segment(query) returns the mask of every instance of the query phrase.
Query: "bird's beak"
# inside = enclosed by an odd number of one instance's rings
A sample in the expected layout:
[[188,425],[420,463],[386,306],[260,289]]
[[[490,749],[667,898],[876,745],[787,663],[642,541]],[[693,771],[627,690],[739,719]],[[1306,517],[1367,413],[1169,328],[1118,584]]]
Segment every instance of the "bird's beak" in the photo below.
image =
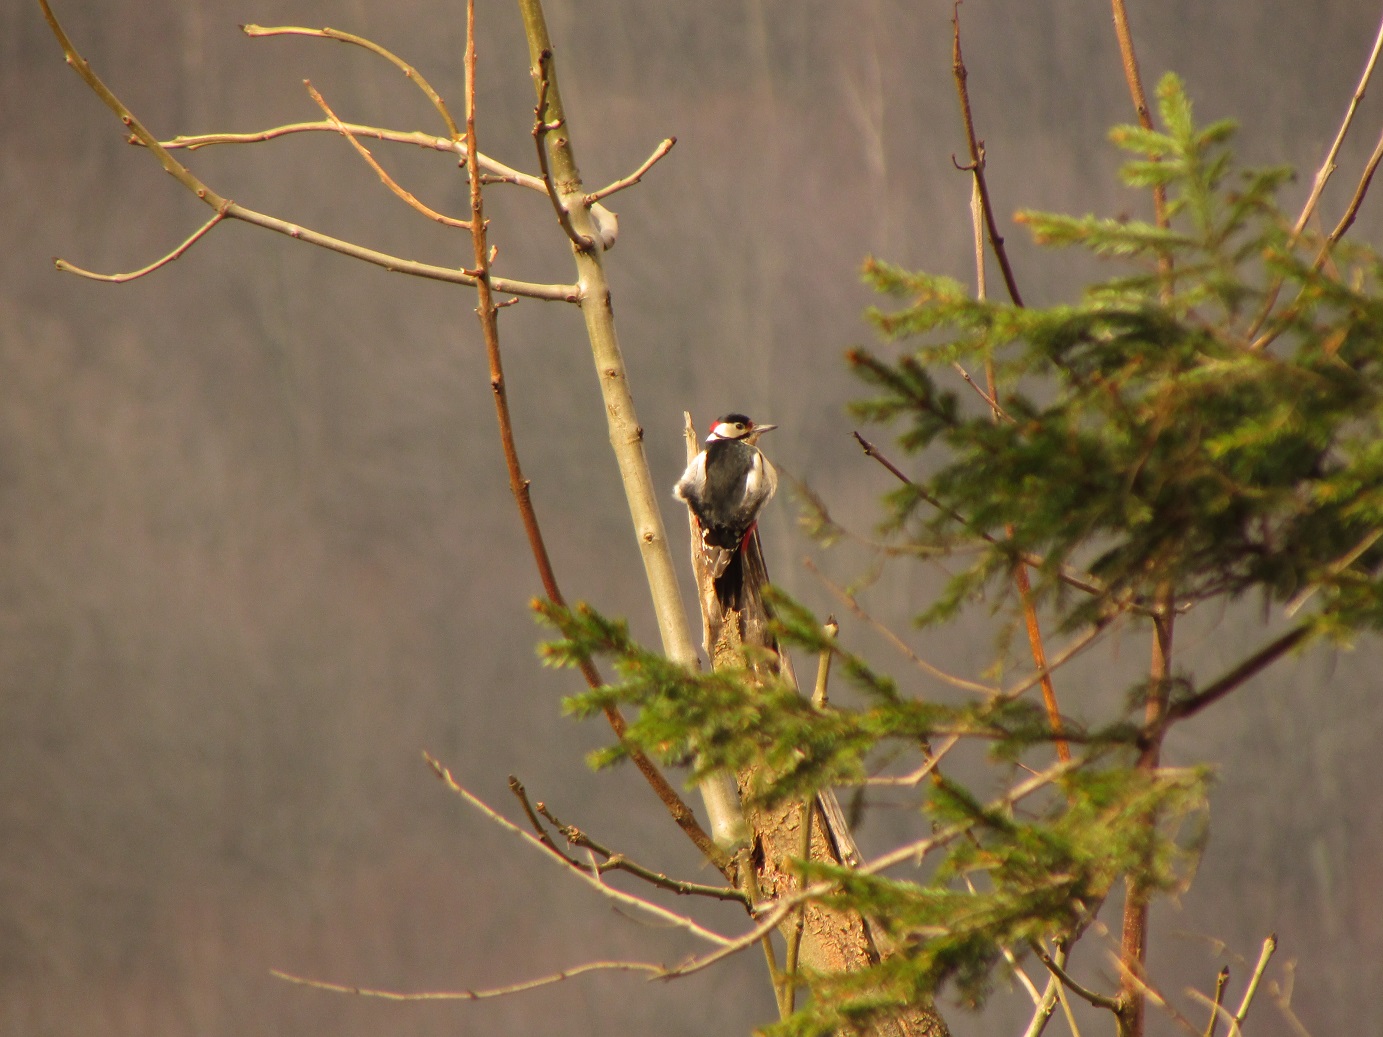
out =
[[751,444],[756,444],[762,434],[777,428],[779,426],[770,423],[760,424],[755,423],[747,440]]

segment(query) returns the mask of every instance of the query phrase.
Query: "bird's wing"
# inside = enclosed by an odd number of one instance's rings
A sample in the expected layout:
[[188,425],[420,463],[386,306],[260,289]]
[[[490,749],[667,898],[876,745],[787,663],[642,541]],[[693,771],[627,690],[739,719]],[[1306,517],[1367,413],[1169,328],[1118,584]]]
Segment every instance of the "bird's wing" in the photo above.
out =
[[685,472],[674,487],[674,496],[695,509],[700,503],[695,493],[695,486],[705,482],[706,452],[703,450],[690,462]]

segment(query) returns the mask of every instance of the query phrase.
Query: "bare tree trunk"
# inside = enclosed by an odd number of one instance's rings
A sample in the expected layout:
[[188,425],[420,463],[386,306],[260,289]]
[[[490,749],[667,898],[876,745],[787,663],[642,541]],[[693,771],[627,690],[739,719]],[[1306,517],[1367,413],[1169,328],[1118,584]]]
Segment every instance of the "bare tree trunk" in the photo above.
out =
[[[750,538],[744,550],[741,610],[723,610],[710,573],[704,565],[699,533],[692,522],[691,551],[706,632],[706,647],[714,668],[743,666],[743,646],[765,648],[774,653],[776,675],[797,683],[789,657],[780,651],[768,628],[769,617],[760,593],[768,578],[757,533]],[[742,856],[753,875],[740,875],[740,888],[756,890],[759,901],[771,901],[802,889],[803,878],[791,869],[790,862],[802,857],[806,812],[802,803],[785,803],[772,807],[755,806],[751,792],[761,781],[762,773],[751,767],[736,775],[749,831],[749,853]],[[810,902],[803,913],[798,963],[819,973],[840,973],[864,969],[894,951],[875,936],[868,919],[857,913],[833,910]],[[830,790],[811,803],[810,860],[856,865],[860,857]],[[947,1025],[929,1000],[875,1018],[866,1033],[883,1037],[950,1037]],[[689,457],[693,457],[700,447],[689,415],[685,427]],[[793,912],[780,926],[787,939],[794,940],[799,918]]]

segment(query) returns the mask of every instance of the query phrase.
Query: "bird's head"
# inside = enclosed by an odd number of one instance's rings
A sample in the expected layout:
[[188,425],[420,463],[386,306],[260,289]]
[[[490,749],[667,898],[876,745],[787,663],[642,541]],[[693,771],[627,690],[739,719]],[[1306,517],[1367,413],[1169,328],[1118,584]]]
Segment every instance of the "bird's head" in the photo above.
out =
[[707,444],[720,440],[740,440],[754,445],[761,435],[778,427],[776,424],[757,423],[742,413],[731,413],[717,419],[712,425],[706,440]]

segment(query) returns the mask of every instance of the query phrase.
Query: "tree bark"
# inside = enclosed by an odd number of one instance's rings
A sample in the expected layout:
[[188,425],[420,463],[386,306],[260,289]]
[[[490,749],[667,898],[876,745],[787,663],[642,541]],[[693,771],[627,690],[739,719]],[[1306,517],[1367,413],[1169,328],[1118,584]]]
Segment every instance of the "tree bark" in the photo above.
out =
[[[705,629],[707,651],[714,668],[743,666],[743,646],[768,649],[776,660],[772,674],[797,683],[789,658],[780,648],[768,629],[769,615],[760,593],[768,578],[757,533],[746,543],[741,610],[722,610],[710,573],[704,565],[699,533],[692,518],[691,551]],[[747,863],[753,874],[739,876],[740,888],[755,890],[760,901],[772,901],[801,889],[803,878],[792,870],[791,861],[802,858],[804,804],[786,803],[771,807],[755,805],[751,793],[763,775],[756,767],[735,775],[749,832]],[[861,970],[893,952],[872,930],[868,919],[857,913],[833,910],[816,903],[807,903],[803,918],[798,964],[814,972],[831,974]],[[811,803],[810,860],[856,865],[860,855],[829,789]],[[864,1033],[879,1037],[950,1037],[947,1025],[930,999],[875,1017]],[[689,457],[694,456],[700,446],[689,415],[685,427]],[[799,920],[793,912],[779,928],[790,940]]]

